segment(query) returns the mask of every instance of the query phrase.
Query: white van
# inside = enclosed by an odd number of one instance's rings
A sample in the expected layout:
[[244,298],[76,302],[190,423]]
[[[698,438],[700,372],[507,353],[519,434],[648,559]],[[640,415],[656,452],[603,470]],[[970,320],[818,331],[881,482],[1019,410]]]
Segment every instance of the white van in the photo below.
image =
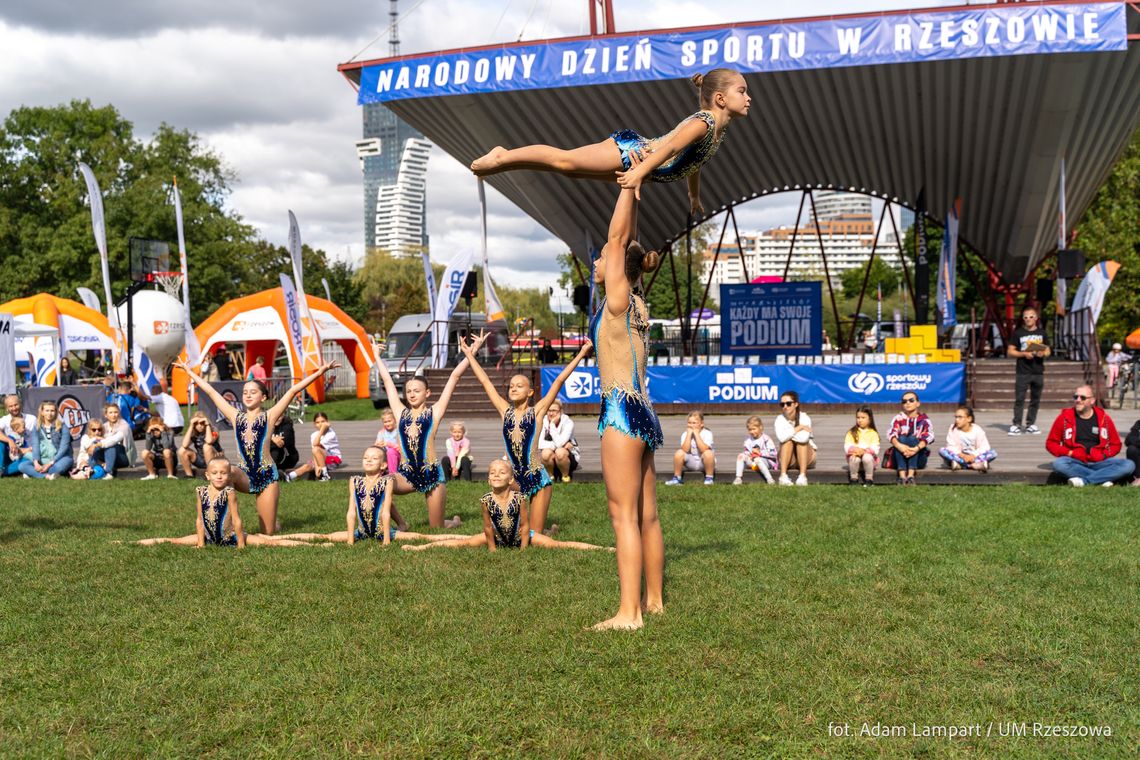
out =
[[[400,316],[393,325],[387,337],[382,358],[402,396],[404,381],[430,368],[433,356],[432,317],[429,313]],[[499,321],[488,324],[485,314],[460,312],[453,315],[449,323],[449,337],[447,367],[454,367],[461,357],[458,345],[459,338],[485,329],[491,334],[480,352],[481,365],[494,367],[510,349],[510,342],[505,321]],[[387,396],[377,370],[373,369],[370,374],[370,395],[374,408],[380,409],[388,405]]]

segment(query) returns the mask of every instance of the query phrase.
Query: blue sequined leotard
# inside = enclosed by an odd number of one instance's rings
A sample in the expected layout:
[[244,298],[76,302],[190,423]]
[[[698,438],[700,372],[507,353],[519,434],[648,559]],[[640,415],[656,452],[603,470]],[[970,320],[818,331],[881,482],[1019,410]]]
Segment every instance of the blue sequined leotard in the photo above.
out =
[[631,292],[629,306],[622,315],[614,315],[609,312],[604,301],[591,320],[590,333],[595,349],[601,387],[601,406],[598,429],[601,435],[610,426],[628,436],[644,440],[652,451],[663,443],[661,427],[648,395],[645,377],[646,358],[648,351],[648,308],[639,293]]
[[[385,492],[392,479],[388,476],[381,477],[370,489],[364,476],[353,476],[350,480],[357,520],[359,526],[354,532],[354,540],[372,539],[383,540],[381,531],[382,525],[380,519]],[[397,528],[390,528],[389,533],[390,538],[394,539],[397,532]]]
[[686,178],[695,172],[716,153],[727,132],[725,128],[717,136],[715,121],[711,113],[707,111],[699,111],[680,122],[672,131],[657,138],[645,138],[633,130],[627,129],[616,131],[610,135],[619,149],[623,167],[627,172],[631,167],[629,154],[636,151],[643,159],[666,141],[680,128],[693,119],[699,119],[705,122],[707,128],[704,137],[688,145],[671,159],[653,171],[648,179],[655,182],[672,182]]
[[417,491],[427,494],[445,481],[442,467],[437,461],[431,444],[434,433],[434,424],[432,407],[428,406],[420,415],[414,417],[410,409],[406,408],[401,413],[398,424],[398,431],[403,461],[398,470],[411,484]]
[[250,493],[254,495],[259,494],[272,484],[278,481],[278,471],[276,465],[266,452],[265,441],[268,433],[267,416],[264,411],[253,417],[243,410],[237,413],[234,426],[235,436],[240,460],[239,467],[248,476]]
[[228,486],[222,489],[212,501],[209,495],[210,486],[199,486],[195,489],[202,508],[202,515],[205,532],[206,545],[237,546],[238,541],[229,516],[229,496],[233,489]]
[[552,481],[545,468],[535,456],[534,447],[537,441],[537,427],[534,407],[530,407],[520,416],[516,415],[514,406],[508,406],[503,417],[503,436],[509,460],[521,492],[529,499],[546,487],[551,485]]
[[521,520],[521,492],[510,491],[510,497],[506,506],[500,505],[495,499],[492,491],[481,497],[481,502],[487,510],[491,520],[496,548],[521,548],[520,524]]

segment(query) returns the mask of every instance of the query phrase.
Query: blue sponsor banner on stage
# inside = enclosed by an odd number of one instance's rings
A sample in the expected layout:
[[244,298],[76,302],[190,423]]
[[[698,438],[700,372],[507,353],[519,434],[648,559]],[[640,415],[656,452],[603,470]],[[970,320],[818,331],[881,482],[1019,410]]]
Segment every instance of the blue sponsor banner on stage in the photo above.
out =
[[[776,403],[783,392],[796,390],[805,404],[898,403],[904,392],[915,391],[925,403],[961,403],[964,398],[964,365],[956,363],[931,364],[812,365],[676,366],[651,366],[646,369],[649,394],[655,405],[711,403]],[[596,367],[581,367],[572,373],[557,397],[565,403],[600,403],[600,384]],[[562,369],[558,367],[542,368],[542,388],[548,388]]]
[[742,355],[759,356],[762,361],[774,361],[778,355],[819,355],[822,347],[822,282],[801,282],[796,283],[720,285],[721,320],[721,353],[725,355]]
[[1031,54],[1118,51],[1127,50],[1126,6],[1119,3],[1048,5],[1005,5],[969,9],[737,26],[671,33],[617,35],[591,39],[509,46],[407,58],[362,67],[358,100],[360,104],[412,98],[686,78],[723,65],[747,73],[799,70]]

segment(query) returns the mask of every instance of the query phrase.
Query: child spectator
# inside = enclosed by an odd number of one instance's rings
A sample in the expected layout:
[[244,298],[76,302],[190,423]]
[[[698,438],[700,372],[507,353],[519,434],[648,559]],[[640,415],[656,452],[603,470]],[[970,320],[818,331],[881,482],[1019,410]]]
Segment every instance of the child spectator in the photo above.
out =
[[339,466],[342,462],[341,451],[337,435],[330,425],[328,415],[321,411],[314,416],[314,424],[316,429],[311,435],[312,460],[285,475],[287,481],[292,482],[305,475],[312,473],[316,479],[323,481],[331,481],[331,471]]
[[447,453],[443,461],[444,470],[448,480],[462,479],[468,481],[472,481],[472,459],[470,453],[470,442],[466,436],[466,430],[464,422],[452,422],[450,429],[450,436],[446,441],[445,445]]
[[[23,416],[12,416],[8,426],[8,438],[10,442],[10,453],[7,465],[3,474],[9,476],[21,474],[23,466],[32,464],[32,453],[29,445],[30,433]],[[23,478],[29,478],[29,474],[23,473]]]
[[186,477],[195,478],[195,469],[205,471],[208,463],[215,457],[224,456],[219,433],[202,411],[196,411],[191,417],[178,452],[179,461]]
[[844,444],[845,455],[848,465],[850,484],[861,483],[872,487],[876,460],[879,454],[881,441],[875,425],[873,411],[870,406],[862,406],[856,411],[855,424],[846,434]]
[[682,470],[705,472],[704,485],[712,485],[714,481],[716,459],[713,446],[714,438],[712,431],[704,427],[704,414],[695,410],[688,415],[686,429],[680,436],[680,448],[674,453],[674,473],[672,478],[665,482],[667,486],[683,485]]
[[948,432],[945,446],[938,452],[952,470],[960,470],[965,467],[983,472],[988,472],[989,463],[996,458],[997,452],[991,448],[984,430],[974,423],[974,413],[971,407],[963,405],[956,410],[953,423]]
[[768,484],[776,483],[772,472],[778,468],[778,450],[773,440],[765,433],[762,421],[759,416],[751,416],[746,422],[746,427],[748,434],[743,444],[744,451],[738,455],[736,465],[736,475],[733,485],[741,485],[743,473],[746,468],[760,473]]
[[160,457],[165,465],[168,479],[177,479],[175,472],[175,444],[173,432],[159,415],[151,418],[147,424],[144,441],[145,447],[141,455],[148,474],[141,480],[152,480],[157,479],[157,461]]
[[920,403],[917,392],[908,391],[903,394],[901,401],[904,409],[894,417],[888,438],[891,446],[886,455],[885,466],[898,469],[898,485],[915,485],[915,471],[925,468],[929,452],[928,446],[934,442],[934,436],[929,418],[919,411]]
[[75,468],[69,476],[73,479],[100,479],[106,474],[103,467],[92,462],[90,452],[96,449],[104,434],[103,422],[97,419],[90,419],[80,440],[79,450],[76,455]]
[[382,428],[378,433],[374,445],[384,452],[389,473],[395,473],[398,469],[400,462],[400,447],[396,416],[391,408],[385,408],[382,413]]
[[1111,351],[1106,354],[1104,360],[1107,379],[1107,388],[1114,388],[1120,373],[1121,365],[1125,362],[1130,360],[1131,356],[1123,352],[1121,343],[1114,343]]
[[164,392],[159,384],[150,387],[150,401],[158,415],[174,435],[180,434],[183,430],[184,420],[182,411],[177,401],[170,395]]

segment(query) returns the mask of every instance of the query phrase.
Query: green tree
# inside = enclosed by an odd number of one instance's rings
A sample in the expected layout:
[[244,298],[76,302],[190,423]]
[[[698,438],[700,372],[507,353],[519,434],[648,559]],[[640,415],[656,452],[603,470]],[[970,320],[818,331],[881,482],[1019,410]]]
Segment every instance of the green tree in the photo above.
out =
[[1140,130],[1137,130],[1077,227],[1076,247],[1085,251],[1089,265],[1109,260],[1118,262],[1121,266],[1106,296],[1104,306],[1096,329],[1106,342],[1120,341],[1140,325]]
[[[872,299],[876,297],[878,287],[882,286],[882,296],[887,297],[894,294],[898,287],[900,274],[880,257],[876,256],[872,264],[866,292]],[[866,275],[866,267],[862,266],[844,271],[840,278],[844,298],[857,298],[863,287],[864,279]]]
[[[360,292],[361,307],[364,311],[363,324],[369,331],[387,333],[396,319],[403,315],[431,312],[422,262],[419,256],[397,257],[382,249],[370,249],[366,254],[363,264],[354,274],[353,279]],[[445,268],[433,265],[433,274],[437,281]]]

